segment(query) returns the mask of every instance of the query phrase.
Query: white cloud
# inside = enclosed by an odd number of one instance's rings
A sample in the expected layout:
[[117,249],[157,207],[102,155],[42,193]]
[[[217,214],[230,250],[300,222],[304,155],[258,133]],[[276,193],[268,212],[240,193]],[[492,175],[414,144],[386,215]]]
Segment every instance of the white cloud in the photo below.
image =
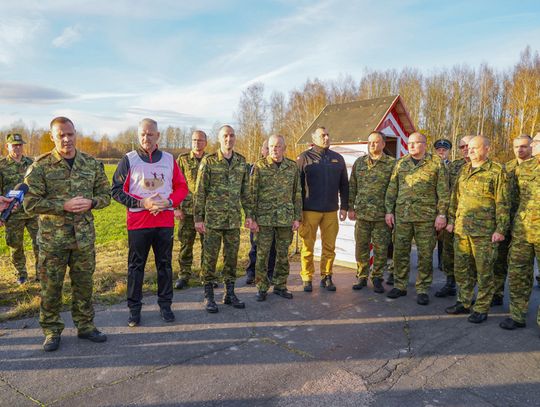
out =
[[76,42],[80,40],[81,36],[81,28],[77,25],[73,26],[69,26],[65,28],[61,35],[52,40],[52,44],[54,47],[61,48],[67,48]]
[[13,17],[5,19],[0,25],[0,64],[9,65],[21,59],[24,55],[41,26],[41,21],[23,18]]

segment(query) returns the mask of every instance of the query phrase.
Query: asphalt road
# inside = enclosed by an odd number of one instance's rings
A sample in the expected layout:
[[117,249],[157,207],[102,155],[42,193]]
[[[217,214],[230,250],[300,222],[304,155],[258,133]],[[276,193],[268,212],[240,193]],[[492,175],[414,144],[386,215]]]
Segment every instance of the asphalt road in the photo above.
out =
[[[202,308],[202,288],[175,291],[173,310],[176,314],[176,322],[168,325],[160,320],[155,296],[145,297],[141,327],[128,329],[126,303],[96,310],[96,323],[109,337],[105,344],[95,344],[77,338],[68,312],[63,314],[66,325],[60,350],[50,353],[42,352],[43,337],[36,318],[0,324],[0,406],[58,405],[70,406],[269,406],[540,406],[540,331],[535,321],[540,295],[540,288],[534,289],[526,328],[510,332],[499,329],[498,324],[508,313],[508,303],[492,309],[487,322],[479,325],[468,323],[465,316],[446,316],[444,308],[454,303],[455,298],[439,299],[432,296],[429,306],[417,306],[412,282],[407,297],[391,300],[372,291],[371,285],[360,291],[353,291],[354,271],[336,266],[334,281],[338,288],[333,294],[315,286],[312,294],[302,292],[298,274],[299,264],[293,264],[289,283],[295,299],[287,300],[269,293],[267,302],[259,303],[254,300],[255,287],[245,287],[240,278],[238,294],[248,304],[245,310],[237,310],[221,304],[219,314],[209,315]],[[443,284],[444,275],[436,270],[433,291]]]

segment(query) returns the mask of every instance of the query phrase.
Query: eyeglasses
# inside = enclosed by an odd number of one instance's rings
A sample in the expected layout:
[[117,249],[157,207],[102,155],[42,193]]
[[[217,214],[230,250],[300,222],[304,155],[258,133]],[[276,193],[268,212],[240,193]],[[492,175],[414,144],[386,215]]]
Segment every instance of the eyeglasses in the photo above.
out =
[[460,145],[459,148],[461,150],[469,146],[465,145]]

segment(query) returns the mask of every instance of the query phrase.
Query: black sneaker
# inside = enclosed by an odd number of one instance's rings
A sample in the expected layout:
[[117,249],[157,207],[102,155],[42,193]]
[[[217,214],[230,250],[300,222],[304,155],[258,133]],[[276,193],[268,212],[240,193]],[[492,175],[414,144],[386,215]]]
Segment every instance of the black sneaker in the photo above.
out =
[[107,336],[103,333],[97,329],[93,329],[95,330],[89,332],[83,333],[78,333],[78,338],[83,339],[87,339],[93,342],[98,343],[104,342],[107,340]]
[[287,288],[280,288],[282,289],[276,288],[274,286],[273,293],[287,299],[291,299],[293,298],[293,294],[290,292],[289,292]]
[[445,312],[448,314],[454,315],[463,314],[469,314],[470,312],[470,308],[466,308],[461,302],[458,302],[452,306],[445,308]]
[[303,291],[306,292],[312,292],[313,288],[312,286],[312,282],[310,281],[304,281],[303,284]]
[[54,335],[47,335],[43,344],[43,350],[47,352],[56,351],[59,347],[61,338],[60,335],[56,335],[52,334]]
[[376,293],[384,293],[385,291],[385,290],[382,283],[384,283],[383,282],[382,278],[374,278],[372,282],[373,284],[375,294]]
[[170,307],[162,307],[160,310],[160,314],[163,321],[169,323],[174,321],[175,320],[175,316]]
[[503,296],[495,294],[492,299],[490,306],[499,306],[503,305]]
[[367,279],[365,278],[360,278],[357,283],[352,286],[352,289],[355,290],[360,290],[365,287],[367,286]]
[[488,314],[486,313],[482,313],[474,312],[468,317],[468,321],[472,323],[478,324],[483,322],[487,320]]
[[513,330],[517,328],[524,328],[526,327],[526,323],[519,322],[514,320],[511,318],[507,318],[505,319],[499,323],[500,328],[507,330]]
[[321,280],[320,285],[321,286],[319,287],[326,288],[327,291],[336,291],[336,286],[333,284],[331,276],[326,276]]
[[417,304],[422,305],[428,305],[430,300],[428,294],[422,293],[417,295]]
[[401,290],[397,288],[393,288],[387,295],[388,298],[394,299],[398,298],[402,296],[406,296],[407,295],[407,291],[405,290]]
[[188,279],[183,278],[179,278],[175,283],[175,284],[174,288],[180,290],[188,287]]
[[255,295],[256,301],[261,302],[265,301],[267,296],[267,292],[259,290]]
[[134,327],[139,326],[140,322],[141,316],[140,310],[130,310],[130,314],[128,320],[128,326],[130,327]]
[[386,284],[389,285],[394,285],[394,277],[393,273],[390,273],[387,278],[386,280]]

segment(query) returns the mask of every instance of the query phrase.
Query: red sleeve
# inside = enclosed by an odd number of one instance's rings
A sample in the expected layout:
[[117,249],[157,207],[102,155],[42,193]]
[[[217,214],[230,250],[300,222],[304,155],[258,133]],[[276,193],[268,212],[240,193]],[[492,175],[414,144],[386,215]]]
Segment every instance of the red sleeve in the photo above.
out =
[[173,172],[172,187],[173,191],[169,197],[172,200],[174,208],[178,207],[183,200],[184,200],[188,193],[188,187],[184,177],[176,161],[173,159]]

